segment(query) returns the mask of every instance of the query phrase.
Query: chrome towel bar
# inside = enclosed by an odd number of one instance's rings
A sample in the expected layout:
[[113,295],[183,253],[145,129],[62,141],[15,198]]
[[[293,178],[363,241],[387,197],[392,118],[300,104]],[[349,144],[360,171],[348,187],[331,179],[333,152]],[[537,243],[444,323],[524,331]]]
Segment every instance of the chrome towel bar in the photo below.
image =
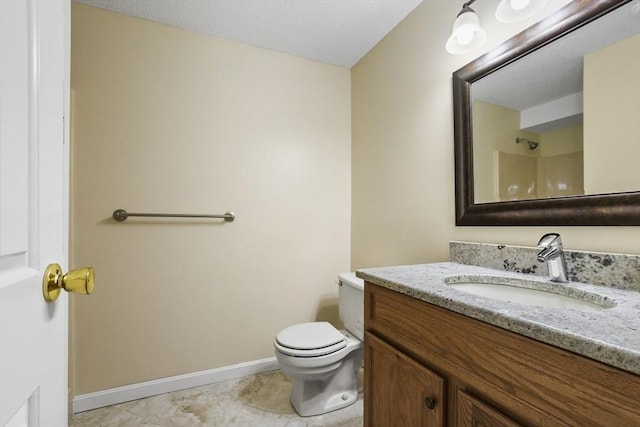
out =
[[124,221],[129,217],[151,217],[174,218],[215,218],[224,219],[225,222],[233,222],[235,218],[235,214],[232,212],[227,212],[221,215],[219,214],[210,215],[204,214],[173,214],[151,213],[130,213],[123,209],[118,209],[113,212],[112,216],[115,220],[120,222]]

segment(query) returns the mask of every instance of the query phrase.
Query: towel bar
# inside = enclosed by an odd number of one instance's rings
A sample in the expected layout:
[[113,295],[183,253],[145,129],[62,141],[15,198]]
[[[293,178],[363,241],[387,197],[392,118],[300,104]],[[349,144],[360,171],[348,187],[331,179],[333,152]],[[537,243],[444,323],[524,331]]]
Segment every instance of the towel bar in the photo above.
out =
[[151,213],[130,213],[123,209],[118,209],[113,212],[112,216],[115,220],[120,222],[124,221],[129,217],[151,217],[174,218],[215,218],[224,219],[225,222],[233,222],[235,218],[235,214],[232,212],[227,212],[223,214],[215,214],[211,215],[205,214],[173,214]]

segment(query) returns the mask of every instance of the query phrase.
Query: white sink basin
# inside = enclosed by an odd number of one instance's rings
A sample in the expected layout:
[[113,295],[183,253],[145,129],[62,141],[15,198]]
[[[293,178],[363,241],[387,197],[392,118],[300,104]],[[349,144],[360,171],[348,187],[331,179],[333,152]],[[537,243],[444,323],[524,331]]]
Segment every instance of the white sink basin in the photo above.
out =
[[478,296],[490,298],[502,301],[511,302],[533,306],[537,306],[557,308],[567,308],[585,310],[601,310],[613,307],[614,303],[606,298],[594,293],[583,291],[556,283],[531,281],[522,279],[508,279],[503,277],[483,276],[455,276],[445,278],[445,283],[454,289]]

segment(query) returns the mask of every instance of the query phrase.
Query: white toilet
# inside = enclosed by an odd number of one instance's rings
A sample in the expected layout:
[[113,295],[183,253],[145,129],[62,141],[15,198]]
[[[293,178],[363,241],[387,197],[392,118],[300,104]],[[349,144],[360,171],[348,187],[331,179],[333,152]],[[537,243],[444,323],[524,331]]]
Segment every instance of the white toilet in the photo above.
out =
[[358,395],[358,385],[357,372],[362,363],[363,352],[362,343],[364,332],[364,282],[352,273],[344,273],[338,275],[339,291],[339,315],[347,330],[338,330],[327,322],[313,322],[297,324],[284,329],[277,334],[274,344],[276,357],[282,371],[292,382],[293,386],[290,401],[297,413],[302,416],[317,415],[343,408],[356,402]]

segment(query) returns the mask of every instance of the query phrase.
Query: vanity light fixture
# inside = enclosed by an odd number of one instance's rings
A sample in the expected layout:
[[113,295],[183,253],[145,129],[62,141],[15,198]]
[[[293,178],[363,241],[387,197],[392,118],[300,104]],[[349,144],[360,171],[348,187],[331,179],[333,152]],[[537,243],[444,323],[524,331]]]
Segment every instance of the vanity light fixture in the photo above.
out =
[[486,41],[486,33],[480,26],[479,19],[474,10],[469,7],[476,0],[470,0],[463,4],[461,11],[458,14],[453,26],[452,32],[446,44],[446,50],[452,54],[462,54],[473,50],[481,46]]
[[497,20],[504,23],[510,23],[522,21],[538,13],[548,2],[548,0],[501,0],[495,14]]
[[[452,54],[463,54],[471,51],[481,46],[486,41],[486,33],[480,26],[478,17],[475,12],[470,6],[476,0],[470,0],[464,3],[454,23],[452,32],[446,43],[446,50]],[[524,20],[538,13],[548,2],[548,0],[500,0],[495,15],[497,20],[504,23],[511,23]]]

